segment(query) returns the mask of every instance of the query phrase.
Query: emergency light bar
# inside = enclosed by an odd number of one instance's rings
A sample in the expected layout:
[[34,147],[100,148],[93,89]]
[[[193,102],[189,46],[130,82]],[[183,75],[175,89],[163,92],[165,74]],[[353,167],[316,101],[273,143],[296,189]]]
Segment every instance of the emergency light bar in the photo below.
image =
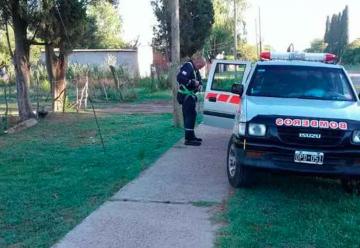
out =
[[331,63],[335,63],[336,59],[336,55],[328,53],[309,53],[289,52],[282,52],[284,53],[278,52],[270,52],[266,51],[268,52],[261,52],[260,56],[261,60],[296,60],[307,61],[318,62]]

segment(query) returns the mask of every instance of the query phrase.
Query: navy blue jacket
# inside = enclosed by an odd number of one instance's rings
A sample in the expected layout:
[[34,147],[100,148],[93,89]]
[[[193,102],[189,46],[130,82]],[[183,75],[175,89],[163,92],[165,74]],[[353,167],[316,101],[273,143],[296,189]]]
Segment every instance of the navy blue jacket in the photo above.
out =
[[196,92],[198,89],[199,88],[195,86],[195,80],[198,81],[199,81],[200,85],[202,85],[202,81],[201,76],[198,70],[196,70],[194,65],[192,61],[191,60],[182,65],[181,69],[180,67],[180,71],[177,75],[177,81],[181,87],[181,85],[182,85],[186,87],[189,90]]

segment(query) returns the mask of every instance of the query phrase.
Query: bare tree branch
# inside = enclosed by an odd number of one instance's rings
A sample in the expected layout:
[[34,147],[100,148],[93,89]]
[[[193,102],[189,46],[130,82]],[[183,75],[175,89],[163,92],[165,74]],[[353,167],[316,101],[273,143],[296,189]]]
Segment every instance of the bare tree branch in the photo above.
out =
[[41,22],[39,21],[36,26],[36,28],[34,32],[33,36],[29,41],[31,45],[33,41],[34,42],[35,39],[40,26]]
[[34,40],[32,41],[30,40],[28,41],[30,45],[40,45],[41,46],[46,45],[50,45],[50,43],[44,42],[39,42]]

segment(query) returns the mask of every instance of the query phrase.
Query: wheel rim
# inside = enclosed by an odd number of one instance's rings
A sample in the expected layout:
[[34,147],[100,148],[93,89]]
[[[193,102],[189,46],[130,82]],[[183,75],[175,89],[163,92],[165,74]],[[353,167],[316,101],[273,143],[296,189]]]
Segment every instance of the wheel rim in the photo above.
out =
[[236,172],[236,159],[234,145],[231,145],[230,150],[229,148],[228,163],[228,170],[231,177],[234,177]]

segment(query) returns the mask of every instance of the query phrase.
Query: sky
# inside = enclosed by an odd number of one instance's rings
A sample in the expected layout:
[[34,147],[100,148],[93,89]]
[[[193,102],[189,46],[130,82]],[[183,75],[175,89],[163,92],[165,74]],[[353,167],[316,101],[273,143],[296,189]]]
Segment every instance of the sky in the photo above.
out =
[[[291,42],[295,44],[295,50],[302,50],[310,46],[310,42],[316,38],[323,38],[325,29],[326,16],[342,11],[348,4],[350,19],[349,27],[350,35],[350,41],[360,37],[360,0],[248,0],[249,6],[245,14],[245,20],[247,24],[247,38],[250,43],[256,44],[255,25],[255,21],[258,17],[258,8],[261,7],[262,31],[263,43],[270,45],[277,51],[285,51]],[[119,11],[123,21],[123,36],[127,41],[134,40],[138,37],[142,45],[150,44],[153,33],[152,28],[156,21],[152,11],[150,0],[119,0]]]
[[153,32],[153,27],[156,21],[151,5],[151,0],[119,0],[119,12],[122,19],[123,25],[123,36],[125,40],[129,41],[136,40],[139,36],[139,42],[143,45],[150,45],[152,40]]
[[268,44],[278,51],[285,51],[291,42],[295,45],[295,50],[302,50],[310,46],[310,42],[316,38],[323,38],[325,30],[326,17],[342,11],[347,4],[349,7],[349,31],[350,41],[360,37],[360,0],[249,0],[250,7],[247,11],[245,18],[247,23],[248,41],[254,44],[256,43],[255,29],[255,21],[258,17],[258,9],[260,6],[261,12],[262,34],[264,44]]

